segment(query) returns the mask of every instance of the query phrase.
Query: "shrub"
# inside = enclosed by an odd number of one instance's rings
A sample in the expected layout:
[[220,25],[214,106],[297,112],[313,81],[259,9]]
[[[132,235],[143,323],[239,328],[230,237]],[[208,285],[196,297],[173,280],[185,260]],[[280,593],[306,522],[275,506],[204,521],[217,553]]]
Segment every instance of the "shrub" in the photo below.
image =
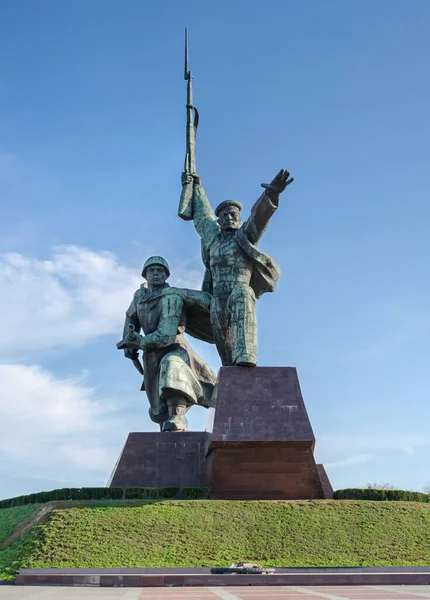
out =
[[185,487],[181,489],[184,496],[186,500],[193,499],[204,499],[208,498],[209,494],[209,488],[207,487]]
[[179,487],[152,488],[148,488],[132,487],[125,490],[125,495],[127,499],[146,499],[175,498],[179,491]]
[[350,488],[346,489],[338,490],[334,493],[334,498],[341,500],[347,499],[356,500],[396,501],[430,502],[430,494],[426,494],[418,492],[403,490],[373,489]]
[[124,496],[122,488],[114,487],[112,488],[67,488],[57,489],[47,492],[41,492],[13,498],[0,501],[0,508],[5,508],[27,504],[44,503],[54,501],[81,500],[114,499],[120,499]]

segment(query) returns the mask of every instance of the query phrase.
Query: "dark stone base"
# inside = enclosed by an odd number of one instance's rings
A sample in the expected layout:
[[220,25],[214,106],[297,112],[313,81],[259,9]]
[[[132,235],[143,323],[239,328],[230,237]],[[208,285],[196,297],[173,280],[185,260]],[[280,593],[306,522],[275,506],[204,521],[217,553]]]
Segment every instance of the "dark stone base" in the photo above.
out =
[[210,437],[207,432],[175,432],[169,433],[150,432],[146,433],[130,433],[108,484],[109,487],[196,487],[208,485],[207,467],[205,457]]
[[289,367],[261,367],[255,368],[223,367],[220,371],[215,392],[215,410],[209,454],[213,454],[210,485],[212,498],[252,500],[275,499],[322,499],[326,497],[313,454],[315,440],[300,389],[296,369]]
[[311,448],[303,443],[292,443],[283,445],[279,442],[271,443],[264,442],[238,447],[218,447],[213,450],[213,463],[210,484],[212,498],[223,499],[250,500],[283,500],[306,499],[324,499],[325,497]]
[[333,487],[330,482],[324,467],[322,464],[316,464],[318,473],[323,490],[325,499],[333,499],[334,495]]
[[215,414],[212,428],[211,447],[228,443],[257,442],[305,442],[313,447],[315,440],[300,388],[296,369],[292,367],[257,367],[253,368],[237,367],[222,367],[219,372],[214,393]]
[[280,500],[333,498],[333,490],[322,465],[316,465],[313,453],[315,440],[301,393],[296,369],[291,367],[221,367],[214,395],[214,407],[209,410],[212,420],[207,432],[149,433],[130,433],[109,484],[113,487],[188,487],[209,486],[211,498],[250,500],[276,499]]
[[354,567],[348,568],[329,567],[325,568],[276,568],[274,575],[211,575],[209,569],[21,569],[15,580],[15,585],[74,586],[107,587],[165,587],[260,586],[325,586],[426,585],[430,585],[430,567]]

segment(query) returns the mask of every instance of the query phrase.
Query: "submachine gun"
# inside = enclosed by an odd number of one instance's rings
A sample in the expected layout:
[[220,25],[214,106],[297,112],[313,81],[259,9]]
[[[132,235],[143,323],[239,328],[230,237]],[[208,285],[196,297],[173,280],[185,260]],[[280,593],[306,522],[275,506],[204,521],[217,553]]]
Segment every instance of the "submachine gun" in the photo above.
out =
[[[134,340],[135,326],[129,322],[128,327],[128,332],[126,336],[121,341],[116,344],[117,349],[127,349],[127,343]],[[135,367],[143,377],[144,373],[143,368],[141,363],[138,358],[134,358],[132,361]]]

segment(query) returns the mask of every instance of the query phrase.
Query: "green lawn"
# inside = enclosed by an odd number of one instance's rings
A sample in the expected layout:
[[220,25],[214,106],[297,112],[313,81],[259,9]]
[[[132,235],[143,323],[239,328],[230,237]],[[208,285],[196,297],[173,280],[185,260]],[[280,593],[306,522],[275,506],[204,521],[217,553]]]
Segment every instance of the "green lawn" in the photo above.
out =
[[24,521],[32,517],[36,511],[40,508],[40,505],[27,505],[6,509],[0,509],[0,546],[4,543],[7,538],[11,535],[17,526]]
[[27,505],[0,510],[0,580],[12,578],[17,566],[19,565],[23,557],[29,554],[30,548],[29,547],[35,535],[31,532],[20,537],[16,542],[4,547],[5,542],[18,526],[22,525],[26,521],[32,518],[36,512],[40,507],[40,505]]
[[[219,566],[242,560],[256,561],[268,566],[323,566],[430,565],[430,505],[407,502],[340,501],[252,502],[203,500],[184,501],[167,500],[156,502],[122,502],[114,501],[72,506],[54,510],[47,520],[0,553],[0,569],[10,565],[11,558],[27,567],[152,567]],[[0,510],[0,519],[5,512],[31,510],[35,507],[18,507]],[[14,515],[15,522],[22,518]]]

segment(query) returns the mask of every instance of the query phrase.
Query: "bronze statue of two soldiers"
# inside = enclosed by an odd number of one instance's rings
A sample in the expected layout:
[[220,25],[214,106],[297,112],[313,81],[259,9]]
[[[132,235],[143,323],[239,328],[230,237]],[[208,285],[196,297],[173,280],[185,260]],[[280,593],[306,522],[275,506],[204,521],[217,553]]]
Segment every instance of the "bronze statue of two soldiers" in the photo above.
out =
[[264,191],[253,207],[247,221],[241,222],[241,204],[233,199],[224,201],[213,211],[195,169],[195,137],[198,124],[198,113],[192,104],[192,76],[187,64],[187,45],[186,41],[185,78],[187,82],[187,146],[184,172],[182,176],[182,192],[178,213],[184,220],[193,220],[196,231],[201,238],[203,264],[206,268],[201,291],[170,287],[166,281],[170,274],[168,263],[163,257],[150,257],[145,264],[141,275],[147,280],[135,294],[126,315],[123,339],[117,346],[125,351],[125,355],[141,370],[138,354],[140,349],[143,353],[144,388],[149,399],[151,420],[160,424],[161,431],[183,431],[187,429],[186,412],[194,403],[208,407],[216,376],[205,361],[194,352],[184,337],[184,332],[209,343],[215,343],[223,366],[254,367],[257,363],[257,329],[255,301],[265,293],[273,291],[281,272],[273,259],[259,250],[258,243],[279,204],[279,196],[293,180],[287,170],[281,170],[270,184],[262,184]]

